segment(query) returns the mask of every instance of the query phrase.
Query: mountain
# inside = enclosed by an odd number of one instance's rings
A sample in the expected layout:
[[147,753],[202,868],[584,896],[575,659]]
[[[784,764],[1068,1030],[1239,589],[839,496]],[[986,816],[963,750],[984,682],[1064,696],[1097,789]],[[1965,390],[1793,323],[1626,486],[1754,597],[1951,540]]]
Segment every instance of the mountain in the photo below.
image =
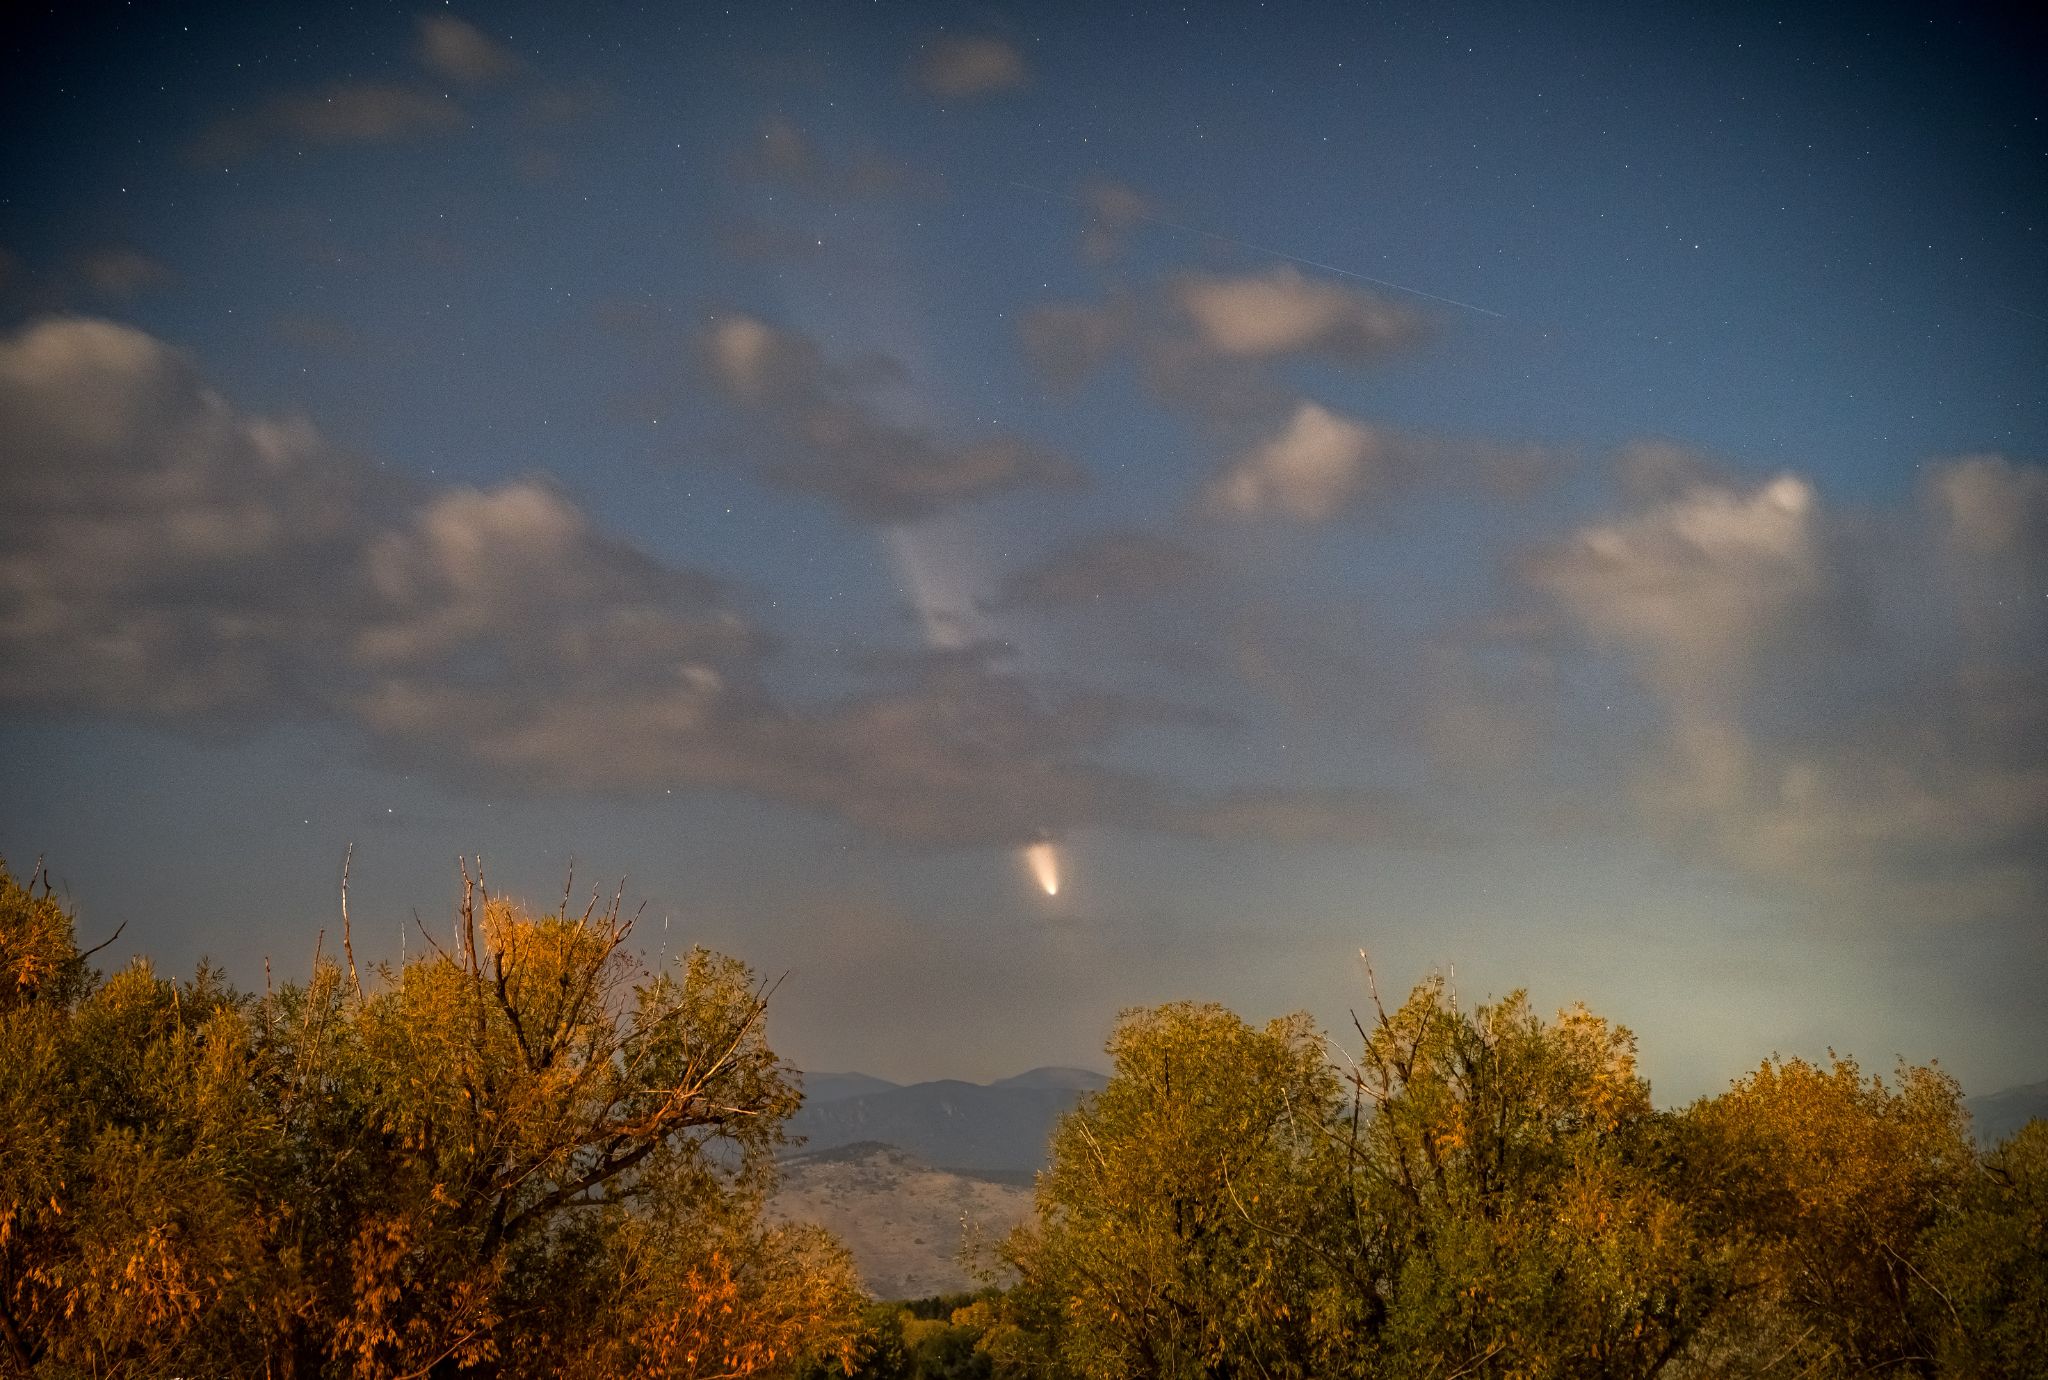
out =
[[1105,1076],[1092,1070],[1069,1067],[1048,1066],[1033,1069],[1011,1077],[998,1080],[989,1086],[1001,1088],[1005,1087],[1058,1089],[1091,1092],[1101,1089],[1107,1082]]
[[891,1090],[901,1086],[887,1080],[856,1072],[806,1072],[801,1076],[806,1103],[824,1103],[855,1096]]
[[1997,1144],[2034,1118],[2048,1119],[2048,1081],[2005,1089],[1993,1094],[1964,1098],[1964,1105],[1971,1115],[1975,1133],[1980,1143],[1987,1146]]
[[1059,1116],[1108,1080],[1101,1075],[1078,1069],[1037,1069],[991,1085],[944,1080],[866,1091],[831,1099],[812,1096],[789,1123],[790,1134],[803,1137],[802,1150],[815,1153],[861,1142],[880,1142],[902,1149],[927,1165],[986,1174],[1002,1174],[1022,1183],[1045,1165],[1052,1127]]
[[962,1259],[964,1248],[993,1245],[1031,1214],[1032,1196],[1030,1188],[933,1168],[894,1146],[861,1142],[797,1155],[782,1162],[780,1186],[767,1205],[770,1216],[779,1221],[820,1223],[847,1245],[870,1292],[882,1299],[912,1298],[969,1290],[978,1284]]

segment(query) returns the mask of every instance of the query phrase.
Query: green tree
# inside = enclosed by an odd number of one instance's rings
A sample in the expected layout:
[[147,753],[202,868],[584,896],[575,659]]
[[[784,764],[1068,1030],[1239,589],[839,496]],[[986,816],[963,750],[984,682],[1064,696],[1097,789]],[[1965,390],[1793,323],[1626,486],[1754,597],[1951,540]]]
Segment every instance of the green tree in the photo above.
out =
[[1180,1003],[1126,1014],[1108,1045],[1115,1069],[1109,1085],[1060,1122],[1051,1166],[1038,1183],[1038,1226],[1014,1237],[1007,1249],[1070,1368],[1085,1376],[1305,1375],[1316,1371],[1309,1299],[1320,1287],[1310,1231],[1316,1159],[1327,1152],[1325,1124],[1338,1093],[1335,1076],[1306,1016],[1286,1017],[1258,1030],[1219,1006]]
[[1633,1037],[1578,1008],[1546,1023],[1519,996],[1467,1013],[1434,978],[1391,1013],[1377,1006],[1345,1088],[1308,1020],[1298,1016],[1257,1031],[1221,1008],[1175,1005],[1127,1015],[1109,1047],[1117,1065],[1110,1085],[1062,1123],[1039,1193],[1039,1222],[1010,1246],[1023,1281],[1018,1292],[1072,1370],[1091,1376],[1244,1375],[1586,1376],[1653,1375],[1676,1356],[1719,1298],[1722,1264],[1664,1181],[1668,1133],[1635,1069]]
[[1430,979],[1391,1014],[1375,998],[1373,1021],[1363,1025],[1342,1138],[1345,1170],[1329,1220],[1347,1272],[1329,1321],[1356,1370],[1396,1375],[1594,1376],[1655,1374],[1676,1355],[1717,1297],[1716,1265],[1685,1209],[1661,1184],[1663,1128],[1635,1066],[1633,1036],[1578,1006],[1544,1022],[1521,993],[1466,1013],[1441,979]]

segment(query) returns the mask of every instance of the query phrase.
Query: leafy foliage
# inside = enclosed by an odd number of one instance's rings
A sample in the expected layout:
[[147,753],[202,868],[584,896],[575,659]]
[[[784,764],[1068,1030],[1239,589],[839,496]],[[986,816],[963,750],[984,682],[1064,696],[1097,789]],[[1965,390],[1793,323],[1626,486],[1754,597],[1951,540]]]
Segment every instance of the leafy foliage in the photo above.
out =
[[2034,1122],[1986,1154],[1972,1144],[1956,1084],[1936,1069],[1903,1067],[1887,1084],[1845,1058],[1769,1060],[1720,1095],[1675,1112],[1654,1107],[1628,1032],[1577,1006],[1544,1020],[1521,994],[1469,1010],[1435,977],[1355,1025],[1356,1046],[1338,1050],[1299,1014],[1255,1027],[1220,1006],[1179,1003],[1125,1013],[1109,1044],[1115,1077],[1059,1125],[1031,1224],[1004,1245],[1014,1287],[909,1304],[866,1304],[846,1251],[817,1228],[769,1224],[762,1207],[797,1086],[764,1040],[767,993],[738,961],[702,951],[657,970],[633,956],[618,903],[536,916],[501,902],[466,872],[453,942],[361,983],[351,954],[258,999],[207,967],[177,983],[140,961],[103,978],[40,874],[24,886],[0,864],[0,1375],[304,1377],[780,1376],[874,1380],[1179,1377],[1591,1380],[1595,1377],[2043,1377],[2048,1371],[2048,1124]]
[[1337,1094],[1337,1081],[1306,1017],[1290,1017],[1256,1030],[1220,1007],[1177,1004],[1127,1015],[1109,1045],[1116,1072],[1108,1087],[1063,1121],[1055,1138],[1052,1169],[1039,1181],[1040,1228],[1015,1240],[1011,1254],[1031,1287],[1060,1318],[1064,1360],[1082,1375],[1176,1375],[1245,1370],[1275,1375],[1309,1373],[1315,1356],[1305,1299],[1317,1284],[1309,1235],[1315,1162],[1326,1157],[1323,1128]]
[[470,1374],[739,1376],[787,1371],[803,1355],[852,1348],[860,1296],[848,1256],[818,1231],[768,1227],[759,1215],[782,1125],[799,1096],[762,1035],[767,995],[737,961],[696,950],[677,971],[649,971],[631,953],[618,907],[532,917],[466,880],[455,943],[362,986],[339,963],[319,961],[310,980],[253,1000],[205,969],[189,984],[166,982],[141,962],[103,981],[84,971],[63,910],[0,870],[0,949],[13,982],[0,999],[0,1350],[13,1373],[413,1376]]
[[2048,1127],[2037,1123],[1983,1160],[1973,1152],[1955,1083],[1932,1068],[1903,1068],[1890,1088],[1841,1059],[1828,1068],[1773,1060],[1723,1094],[1680,1112],[1658,1112],[1636,1067],[1634,1037],[1579,1007],[1544,1021],[1521,994],[1468,1011],[1433,977],[1390,1012],[1375,998],[1340,1083],[1304,1016],[1256,1030],[1219,1008],[1176,1005],[1128,1014],[1111,1043],[1113,1082],[1063,1123],[1039,1191],[1039,1221],[1008,1244],[1021,1280],[1008,1306],[1042,1332],[1059,1368],[1088,1378],[1193,1376],[1556,1377],[1835,1375],[2040,1376],[2048,1317]]

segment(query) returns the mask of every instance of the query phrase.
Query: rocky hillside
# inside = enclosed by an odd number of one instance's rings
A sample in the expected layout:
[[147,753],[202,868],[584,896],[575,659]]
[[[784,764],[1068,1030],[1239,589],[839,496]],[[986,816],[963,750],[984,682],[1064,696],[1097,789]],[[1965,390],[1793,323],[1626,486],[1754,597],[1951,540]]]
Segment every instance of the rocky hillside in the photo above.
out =
[[972,1241],[991,1246],[1031,1213],[1031,1188],[1014,1181],[996,1181],[932,1167],[897,1147],[868,1141],[794,1156],[783,1162],[781,1184],[768,1209],[777,1220],[818,1222],[849,1246],[870,1291],[880,1298],[911,1298],[972,1288],[977,1285],[961,1257]]

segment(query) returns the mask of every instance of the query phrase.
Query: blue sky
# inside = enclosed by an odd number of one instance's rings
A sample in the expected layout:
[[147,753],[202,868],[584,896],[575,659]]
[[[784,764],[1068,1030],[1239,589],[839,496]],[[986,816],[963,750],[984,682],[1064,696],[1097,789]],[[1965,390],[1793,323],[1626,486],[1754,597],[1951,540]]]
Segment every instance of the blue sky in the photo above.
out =
[[[394,958],[413,911],[438,924],[460,852],[482,852],[500,886],[545,902],[570,864],[647,898],[649,944],[714,943],[789,978],[778,1040],[798,1062],[913,1078],[1089,1061],[1119,1007],[1186,995],[1340,1021],[1362,992],[1361,946],[1392,986],[1449,965],[1473,998],[1527,984],[1545,1006],[1582,1000],[1636,1028],[1661,1098],[1706,1092],[1771,1051],[1941,1058],[1974,1092],[2041,1077],[2048,1050],[2028,1010],[2048,969],[2048,502],[2042,101],[2023,64],[2034,37],[1952,9],[1362,7],[797,6],[718,9],[70,7],[10,31],[0,206],[0,574],[1,848],[17,865],[44,853],[94,929],[178,969],[211,953],[246,983],[308,961],[349,842],[365,947]],[[1045,897],[1022,863],[1030,844],[1053,847],[1063,885]]]

